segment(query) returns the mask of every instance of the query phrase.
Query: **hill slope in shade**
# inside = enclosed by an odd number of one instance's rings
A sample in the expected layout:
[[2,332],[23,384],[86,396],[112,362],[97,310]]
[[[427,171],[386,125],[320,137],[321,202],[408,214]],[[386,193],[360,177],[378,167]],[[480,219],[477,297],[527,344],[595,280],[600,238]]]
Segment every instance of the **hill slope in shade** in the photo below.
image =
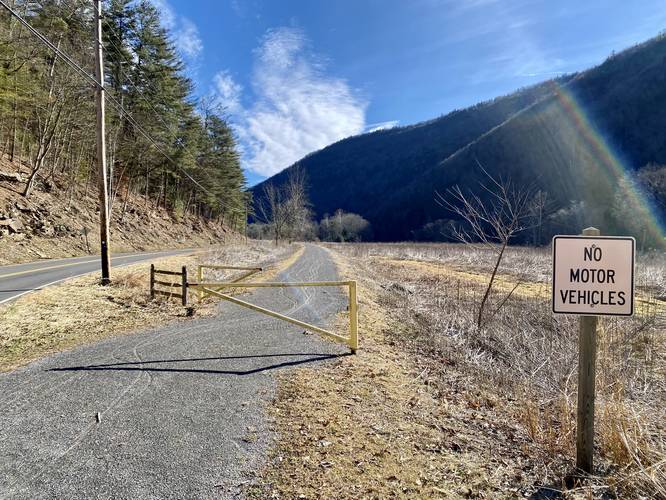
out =
[[[476,191],[483,176],[480,164],[495,177],[509,178],[518,185],[544,191],[549,201],[549,223],[535,243],[545,242],[554,232],[578,232],[582,225],[598,225],[607,235],[616,232],[632,233],[644,239],[659,239],[659,233],[645,218],[651,217],[663,220],[663,190],[657,190],[650,215],[640,201],[648,195],[633,196],[640,185],[633,174],[648,164],[666,164],[666,115],[660,112],[659,103],[666,104],[666,37],[659,37],[611,57],[602,64],[585,72],[545,83],[423,123],[348,138],[307,156],[297,163],[253,188],[255,198],[260,200],[264,183],[282,184],[298,164],[306,173],[310,199],[317,217],[342,209],[361,214],[371,222],[377,240],[446,239],[445,225],[453,216],[435,202],[435,194],[458,184],[465,190]],[[664,169],[653,174],[662,179]]]

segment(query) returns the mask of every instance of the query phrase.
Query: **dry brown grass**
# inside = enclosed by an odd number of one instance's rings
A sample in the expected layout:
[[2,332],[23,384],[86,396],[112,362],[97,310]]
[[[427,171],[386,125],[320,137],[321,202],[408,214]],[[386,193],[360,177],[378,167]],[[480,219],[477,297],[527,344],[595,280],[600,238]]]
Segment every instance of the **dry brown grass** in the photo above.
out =
[[659,299],[664,283],[665,259],[657,253],[639,257],[639,291],[645,304],[637,317],[603,319],[599,336],[597,423],[597,477],[582,477],[574,473],[577,346],[577,319],[566,316],[552,317],[549,301],[549,252],[542,250],[511,248],[503,265],[497,289],[491,300],[497,311],[486,327],[477,330],[474,319],[490,265],[482,251],[458,245],[330,245],[344,276],[359,279],[360,321],[360,355],[344,358],[324,367],[302,369],[282,379],[273,414],[279,436],[270,465],[250,491],[255,497],[296,498],[454,498],[469,497],[494,498],[561,495],[566,498],[665,497],[665,449],[666,351],[663,301]]
[[[304,247],[298,244],[275,247],[268,241],[251,241],[246,245],[224,246],[208,252],[204,257],[199,259],[197,263],[204,264],[220,264],[252,267],[257,266],[263,269],[260,273],[251,276],[247,281],[268,281],[274,278],[282,270],[292,265],[303,253]],[[223,281],[233,278],[243,273],[243,271],[205,269],[204,274],[204,280]]]
[[[330,245],[334,248],[344,248],[345,255],[364,259],[380,257],[445,265],[463,271],[470,271],[486,273],[491,270],[494,263],[491,248],[451,243],[394,243],[388,244],[360,243],[359,244],[338,246]],[[543,283],[548,284],[552,273],[552,265],[550,257],[550,250],[546,247],[510,247],[503,258],[499,271],[503,275],[521,279],[528,283]],[[639,253],[636,268],[636,280],[639,287],[650,290],[654,296],[666,298],[666,276],[664,251],[654,251]]]
[[[215,311],[212,300],[188,310],[183,308],[178,300],[161,297],[155,300],[149,299],[149,262],[114,269],[113,284],[107,287],[99,285],[97,276],[91,275],[82,277],[26,295],[7,305],[0,307],[0,370],[6,371],[52,353],[78,345],[190,317],[196,309],[196,315],[211,314]],[[194,276],[195,265],[199,262],[260,265],[268,268],[267,276],[289,265],[299,247],[282,247],[275,249],[268,244],[252,242],[248,244],[234,244],[189,257],[171,257],[154,262],[157,268],[179,270],[184,265],[188,266],[190,276]]]
[[[148,294],[149,282],[146,264],[138,264],[114,270],[114,283],[108,287],[100,286],[97,276],[88,275],[22,297],[0,309],[0,370],[8,370],[53,352],[136,329],[156,325],[178,317],[184,317],[184,310],[173,301],[165,299],[151,301]],[[157,264],[164,268],[195,262],[193,257],[161,259]]]
[[[250,497],[258,498],[465,498],[482,491],[491,496],[514,496],[529,476],[504,458],[511,457],[515,463],[534,446],[526,435],[503,415],[496,413],[498,399],[487,391],[477,390],[471,400],[462,380],[451,378],[449,388],[444,397],[436,385],[431,384],[433,368],[425,357],[406,351],[395,339],[398,320],[383,304],[385,292],[380,283],[369,278],[364,270],[349,268],[347,260],[336,255],[342,276],[359,278],[360,332],[361,345],[358,355],[345,357],[328,365],[297,370],[281,377],[278,396],[272,409],[275,428],[280,436],[260,480],[249,489]],[[483,435],[489,433],[502,436],[500,454]],[[347,314],[341,314],[339,322],[347,322]]]
[[[511,414],[540,449],[548,452],[542,456],[537,454],[528,460],[545,471],[542,477],[534,478],[537,485],[552,482],[554,489],[564,489],[560,483],[567,472],[573,469],[571,459],[574,450],[577,349],[577,319],[566,316],[553,316],[550,311],[549,283],[542,277],[551,264],[547,251],[517,248],[510,251],[502,269],[502,279],[492,299],[497,311],[485,328],[476,329],[474,318],[490,261],[478,250],[458,245],[401,245],[332,245],[386,290],[382,306],[402,320],[394,341],[431,360],[430,383],[436,386],[448,381],[453,370],[473,388],[489,388],[502,402],[502,413]],[[607,494],[659,496],[666,497],[666,433],[664,429],[666,390],[666,310],[660,294],[666,278],[666,261],[662,253],[640,256],[638,266],[638,288],[642,303],[640,313],[632,318],[605,318],[601,321],[598,364],[597,436],[598,476],[587,481],[586,487],[593,497]],[[507,293],[514,283],[521,284],[506,302]],[[583,490],[569,488],[569,493],[577,494]],[[446,386],[439,397],[446,397]]]

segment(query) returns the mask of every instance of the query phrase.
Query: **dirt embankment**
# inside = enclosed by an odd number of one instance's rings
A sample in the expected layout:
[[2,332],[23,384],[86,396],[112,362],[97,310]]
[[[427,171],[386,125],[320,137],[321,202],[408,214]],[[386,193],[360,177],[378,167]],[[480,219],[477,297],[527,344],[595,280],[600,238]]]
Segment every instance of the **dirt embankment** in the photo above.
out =
[[[93,179],[79,183],[72,183],[56,174],[47,180],[41,180],[29,198],[22,197],[25,178],[21,174],[18,166],[2,159],[0,163],[0,265],[32,261],[43,258],[53,258],[83,255],[99,252],[99,218],[97,189]],[[141,196],[131,195],[125,200],[124,193],[115,193],[111,214],[111,249],[112,253],[172,248],[204,247],[238,239],[237,234],[220,224],[189,215],[178,217],[161,206],[156,206]]]

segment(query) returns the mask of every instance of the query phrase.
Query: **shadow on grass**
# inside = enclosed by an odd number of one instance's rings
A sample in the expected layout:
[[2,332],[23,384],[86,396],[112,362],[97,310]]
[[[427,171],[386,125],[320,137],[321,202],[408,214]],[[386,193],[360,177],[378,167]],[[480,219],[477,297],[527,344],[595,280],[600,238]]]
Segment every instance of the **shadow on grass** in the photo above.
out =
[[[542,485],[529,496],[527,500],[552,500],[569,498],[571,493],[576,490],[582,491],[585,497],[592,498],[592,489],[585,491],[585,487],[588,482],[589,477],[583,473],[574,470],[565,475],[562,479],[547,486]],[[598,498],[602,500],[614,500],[619,498],[609,491],[598,492],[597,490],[594,494],[594,498]]]
[[[351,353],[333,354],[301,353],[291,353],[287,354],[275,354],[197,358],[174,359],[168,360],[154,360],[94,365],[63,367],[53,368],[46,370],[59,372],[68,371],[127,371],[181,373],[195,373],[229,375],[249,375],[272,370],[349,356]],[[302,357],[307,356],[306,358],[280,362],[245,370],[221,370],[197,368],[175,367],[166,367],[144,366],[147,365],[177,363],[203,361],[216,361],[272,358],[281,357]]]

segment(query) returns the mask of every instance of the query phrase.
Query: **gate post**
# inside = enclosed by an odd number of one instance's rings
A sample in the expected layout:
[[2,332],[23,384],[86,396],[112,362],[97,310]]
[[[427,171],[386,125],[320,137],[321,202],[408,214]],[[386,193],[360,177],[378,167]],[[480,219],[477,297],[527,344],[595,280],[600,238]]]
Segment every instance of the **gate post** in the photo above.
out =
[[[200,263],[197,268],[197,283],[200,284],[203,282],[203,267]],[[204,293],[203,289],[199,286],[197,289],[198,301],[200,303],[203,301]]]
[[349,302],[350,324],[350,336],[349,345],[352,353],[355,354],[358,348],[358,309],[356,287],[356,281],[349,281]]

